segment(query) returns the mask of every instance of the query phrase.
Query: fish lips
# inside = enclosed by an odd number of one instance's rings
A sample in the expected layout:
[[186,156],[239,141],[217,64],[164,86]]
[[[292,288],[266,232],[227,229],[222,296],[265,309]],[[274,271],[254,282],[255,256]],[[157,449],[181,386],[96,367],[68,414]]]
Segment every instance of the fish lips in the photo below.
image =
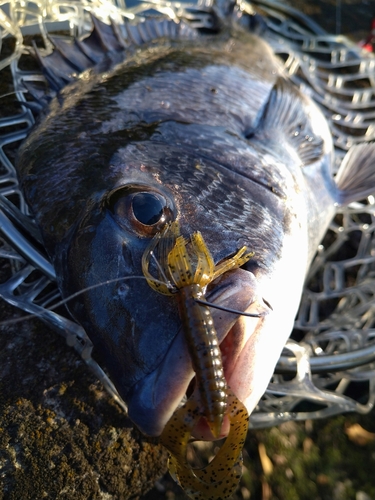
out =
[[[215,282],[213,287],[207,293],[206,300],[219,306],[231,308],[236,310],[261,315],[254,318],[211,308],[211,312],[221,350],[225,376],[228,384],[234,393],[241,399],[241,395],[245,398],[243,386],[247,379],[247,373],[236,373],[237,362],[241,357],[250,337],[260,326],[264,319],[271,311],[270,307],[263,301],[257,280],[251,272],[240,269],[227,273]],[[165,357],[156,369],[134,385],[126,399],[128,406],[129,416],[143,433],[150,436],[156,436],[160,435],[169,419],[185,398],[188,387],[195,375],[192,365],[183,329],[181,328],[174,339]],[[201,439],[214,439],[205,421],[201,419],[197,426],[195,434]],[[225,436],[230,428],[226,418],[221,433]],[[241,394],[237,394],[237,388]]]

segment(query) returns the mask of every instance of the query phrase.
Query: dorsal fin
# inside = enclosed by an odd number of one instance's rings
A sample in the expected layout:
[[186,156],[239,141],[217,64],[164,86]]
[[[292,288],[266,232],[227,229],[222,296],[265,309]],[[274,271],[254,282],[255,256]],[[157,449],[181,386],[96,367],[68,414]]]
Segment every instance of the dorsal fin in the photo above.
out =
[[42,56],[35,43],[33,41],[33,46],[35,54],[42,69],[44,75],[48,83],[52,90],[56,91],[60,90],[74,79],[72,76],[75,72],[72,66],[66,62],[66,61],[56,49],[50,56],[44,57]]
[[43,72],[52,91],[58,92],[68,84],[76,79],[77,75],[101,62],[108,53],[123,51],[125,60],[127,50],[132,46],[138,46],[163,37],[174,39],[180,38],[191,39],[198,37],[198,32],[184,21],[177,22],[171,19],[164,18],[147,19],[134,26],[128,23],[120,25],[113,23],[109,26],[92,15],[93,29],[89,36],[81,40],[76,39],[71,43],[60,37],[51,36],[50,39],[54,47],[53,53],[44,58],[34,44],[34,48],[36,56],[42,68]]
[[74,45],[68,43],[61,38],[56,36],[48,36],[53,45],[55,51],[61,55],[70,66],[79,72],[83,71],[93,63],[81,50],[77,50],[75,46],[77,42],[76,39]]
[[23,86],[25,87],[29,94],[35,101],[27,101],[22,103],[22,105],[27,107],[32,110],[36,114],[38,114],[48,105],[55,94],[53,91],[49,92],[45,89],[42,90],[38,84],[40,82],[30,82],[26,80],[23,80]]

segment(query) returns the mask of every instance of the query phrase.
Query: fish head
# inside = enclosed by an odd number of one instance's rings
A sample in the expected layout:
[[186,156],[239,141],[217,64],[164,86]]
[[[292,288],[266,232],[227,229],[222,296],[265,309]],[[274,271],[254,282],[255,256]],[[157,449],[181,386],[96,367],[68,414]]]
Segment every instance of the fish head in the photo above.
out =
[[[233,392],[244,402],[250,397],[252,410],[264,391],[285,340],[285,335],[276,343],[264,330],[273,314],[272,301],[262,289],[264,278],[269,281],[281,252],[289,222],[284,221],[285,199],[260,185],[184,145],[177,144],[164,141],[143,141],[120,148],[110,159],[108,172],[118,180],[113,187],[88,201],[82,217],[68,238],[61,242],[61,251],[56,252],[55,263],[64,297],[82,290],[81,295],[68,303],[69,311],[84,327],[94,344],[94,355],[107,369],[120,394],[128,406],[130,417],[146,435],[158,435],[180,403],[194,388],[194,373],[175,295],[162,295],[152,290],[144,278],[141,265],[142,257],[151,240],[168,222],[178,219],[182,235],[188,238],[195,231],[201,232],[216,264],[233,255],[244,245],[256,255],[242,268],[228,272],[207,286],[206,299],[216,305],[259,315],[257,319],[211,308],[211,312],[221,349],[225,376]],[[228,146],[240,148],[238,140],[220,130],[205,130],[205,135],[213,134],[216,141],[225,140]],[[257,346],[265,336],[266,358],[261,361],[260,374],[256,358]],[[203,128],[193,131],[189,125],[174,125],[174,134],[179,126],[181,134],[202,134]],[[211,435],[203,421],[195,433],[207,439]],[[259,160],[257,152],[246,145],[246,153],[254,162]],[[261,379],[254,390],[255,373]],[[224,425],[221,433],[226,434],[229,429]],[[158,132],[165,131],[165,125],[161,125]],[[292,316],[286,328],[291,329]]]

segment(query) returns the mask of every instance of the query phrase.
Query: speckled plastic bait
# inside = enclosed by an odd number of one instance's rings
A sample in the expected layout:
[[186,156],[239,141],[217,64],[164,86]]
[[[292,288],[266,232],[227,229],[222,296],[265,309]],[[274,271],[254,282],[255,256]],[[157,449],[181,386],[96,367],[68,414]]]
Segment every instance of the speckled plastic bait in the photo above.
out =
[[[142,264],[142,270],[150,286],[158,292],[169,295],[176,294],[178,299],[179,309],[193,367],[196,374],[197,386],[200,397],[201,413],[206,419],[214,436],[219,437],[223,419],[226,412],[227,388],[222,363],[221,354],[213,321],[209,308],[196,301],[204,299],[205,288],[209,283],[229,270],[239,267],[249,260],[253,254],[246,252],[246,247],[242,247],[235,256],[226,259],[216,266],[200,232],[193,233],[190,239],[191,245],[187,246],[187,241],[180,234],[179,223],[173,222],[156,235],[143,255]],[[154,280],[149,271],[149,262],[157,246],[158,253],[157,263],[161,279],[168,280],[164,283]]]
[[[209,308],[196,301],[204,298],[205,288],[210,282],[229,270],[239,267],[249,260],[253,253],[246,253],[246,247],[241,248],[235,256],[227,259],[215,266],[201,234],[197,232],[190,237],[191,247],[188,252],[187,242],[180,234],[178,222],[173,222],[155,236],[143,255],[142,270],[148,282],[153,289],[167,295],[177,294],[180,313],[197,382],[197,389],[186,403],[176,411],[167,424],[161,436],[161,441],[171,453],[169,468],[171,473],[192,499],[208,499],[229,498],[233,493],[241,476],[242,459],[241,452],[246,436],[249,418],[246,409],[226,385],[216,332]],[[226,441],[213,461],[203,469],[193,470],[188,463],[186,456],[188,442],[195,426],[201,417],[205,417],[215,438],[219,436],[225,413],[229,415],[230,429]],[[149,271],[149,264],[153,255],[160,275],[160,281],[153,278]],[[158,258],[153,254],[157,247]]]
[[249,417],[245,407],[228,388],[227,413],[229,418],[230,426],[228,437],[213,460],[204,469],[192,469],[187,460],[186,455],[188,442],[194,427],[200,418],[199,403],[194,398],[196,393],[178,410],[174,414],[167,424],[161,436],[161,441],[171,454],[169,465],[170,473],[178,482],[188,496],[195,500],[217,500],[230,498],[236,489],[242,473],[242,449],[247,435]]

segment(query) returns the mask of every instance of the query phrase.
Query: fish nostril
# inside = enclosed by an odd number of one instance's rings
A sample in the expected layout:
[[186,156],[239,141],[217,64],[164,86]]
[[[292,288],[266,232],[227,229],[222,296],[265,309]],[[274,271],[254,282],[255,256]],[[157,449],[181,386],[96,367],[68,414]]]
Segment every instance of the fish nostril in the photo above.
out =
[[123,284],[122,284],[118,286],[117,292],[118,296],[122,297],[122,298],[126,296],[129,292],[129,287],[127,285]]

